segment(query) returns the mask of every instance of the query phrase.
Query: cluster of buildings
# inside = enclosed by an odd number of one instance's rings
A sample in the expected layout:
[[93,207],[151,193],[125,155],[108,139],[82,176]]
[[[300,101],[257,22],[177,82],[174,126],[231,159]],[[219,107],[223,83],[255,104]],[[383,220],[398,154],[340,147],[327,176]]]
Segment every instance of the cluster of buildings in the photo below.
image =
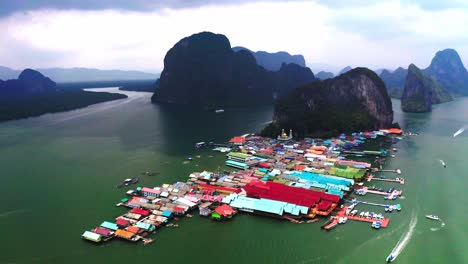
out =
[[[183,216],[191,217],[190,212],[198,207],[201,216],[211,216],[215,220],[231,219],[238,211],[264,215],[296,222],[306,219],[310,220],[320,216],[328,216],[342,203],[342,199],[350,193],[355,185],[368,175],[371,168],[370,163],[348,159],[343,152],[362,148],[367,140],[397,132],[393,130],[384,130],[375,132],[346,135],[327,140],[315,139],[307,139],[300,141],[294,141],[285,133],[273,140],[249,134],[229,140],[231,152],[227,153],[225,164],[236,169],[232,172],[225,171],[216,173],[205,171],[191,173],[186,182],[179,182],[151,188],[147,187],[138,188],[127,192],[128,197],[122,199],[118,205],[129,208],[126,213],[117,217],[112,221],[106,221],[94,229],[85,231],[83,238],[96,242],[117,238],[132,241],[143,240],[145,244],[152,242],[149,236],[163,226],[177,226],[172,222]],[[380,150],[368,155],[386,155],[386,152]]]

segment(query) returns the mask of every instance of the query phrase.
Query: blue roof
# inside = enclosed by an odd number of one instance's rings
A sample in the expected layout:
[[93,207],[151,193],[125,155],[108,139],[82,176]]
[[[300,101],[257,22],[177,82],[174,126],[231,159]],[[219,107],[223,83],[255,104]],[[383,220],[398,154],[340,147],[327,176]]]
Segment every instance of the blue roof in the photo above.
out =
[[136,225],[139,229],[140,228],[147,230],[151,230],[155,228],[150,224],[145,222],[137,222]]
[[101,228],[102,227],[116,231],[118,228],[117,224],[111,222],[105,221],[101,224]]
[[163,211],[162,214],[162,216],[169,217],[171,217],[172,213],[173,212],[167,211]]

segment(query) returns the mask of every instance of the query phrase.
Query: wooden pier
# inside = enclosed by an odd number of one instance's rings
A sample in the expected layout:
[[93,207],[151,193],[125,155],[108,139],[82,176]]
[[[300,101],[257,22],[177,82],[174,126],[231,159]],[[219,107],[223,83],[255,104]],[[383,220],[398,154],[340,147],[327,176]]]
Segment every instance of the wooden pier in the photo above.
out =
[[375,177],[374,175],[371,175],[365,178],[369,182],[373,180],[378,181],[395,182],[402,184],[406,183],[405,182],[405,180],[401,178],[392,179],[386,178]]

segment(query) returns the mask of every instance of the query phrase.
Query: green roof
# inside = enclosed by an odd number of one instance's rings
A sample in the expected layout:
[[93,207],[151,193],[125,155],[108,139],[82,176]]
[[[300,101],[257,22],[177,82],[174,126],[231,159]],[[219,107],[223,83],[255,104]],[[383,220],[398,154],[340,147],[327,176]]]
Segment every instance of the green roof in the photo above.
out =
[[238,158],[245,159],[250,157],[250,155],[244,153],[236,152],[231,152],[226,155],[229,157],[234,157]]

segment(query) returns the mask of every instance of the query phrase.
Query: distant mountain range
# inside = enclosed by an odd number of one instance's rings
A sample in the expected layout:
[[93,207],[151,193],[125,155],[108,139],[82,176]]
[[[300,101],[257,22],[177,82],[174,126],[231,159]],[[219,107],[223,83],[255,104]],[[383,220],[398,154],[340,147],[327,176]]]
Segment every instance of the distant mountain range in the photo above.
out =
[[85,91],[78,89],[64,89],[58,88],[56,83],[39,72],[31,69],[26,69],[19,74],[18,79],[9,79],[5,81],[0,80],[0,121],[11,120],[44,114],[71,110],[102,102],[119,99],[126,98],[124,94],[117,94]]
[[[41,69],[34,69],[49,77],[56,82],[60,83],[73,82],[105,81],[124,80],[156,80],[159,76],[158,74],[135,71],[111,70],[102,70],[90,68],[45,68]],[[0,66],[0,80],[17,79],[21,71],[12,69],[7,67]]]
[[304,57],[301,55],[292,55],[287,52],[283,51],[275,52],[276,53],[271,53],[264,51],[259,51],[255,52],[248,49],[244,47],[235,47],[231,48],[236,52],[243,50],[250,52],[255,58],[258,65],[262,66],[266,69],[272,71],[279,71],[283,63],[289,64],[292,63],[296,64],[300,66],[305,67],[306,65]]
[[[455,49],[445,49],[436,53],[429,66],[425,69],[421,70],[423,74],[429,77],[433,77],[440,85],[443,89],[456,96],[464,96],[468,95],[468,73],[462,62],[460,57]],[[395,98],[401,98],[406,80],[408,70],[401,67],[392,72],[385,70],[379,75],[385,83],[390,95]]]

